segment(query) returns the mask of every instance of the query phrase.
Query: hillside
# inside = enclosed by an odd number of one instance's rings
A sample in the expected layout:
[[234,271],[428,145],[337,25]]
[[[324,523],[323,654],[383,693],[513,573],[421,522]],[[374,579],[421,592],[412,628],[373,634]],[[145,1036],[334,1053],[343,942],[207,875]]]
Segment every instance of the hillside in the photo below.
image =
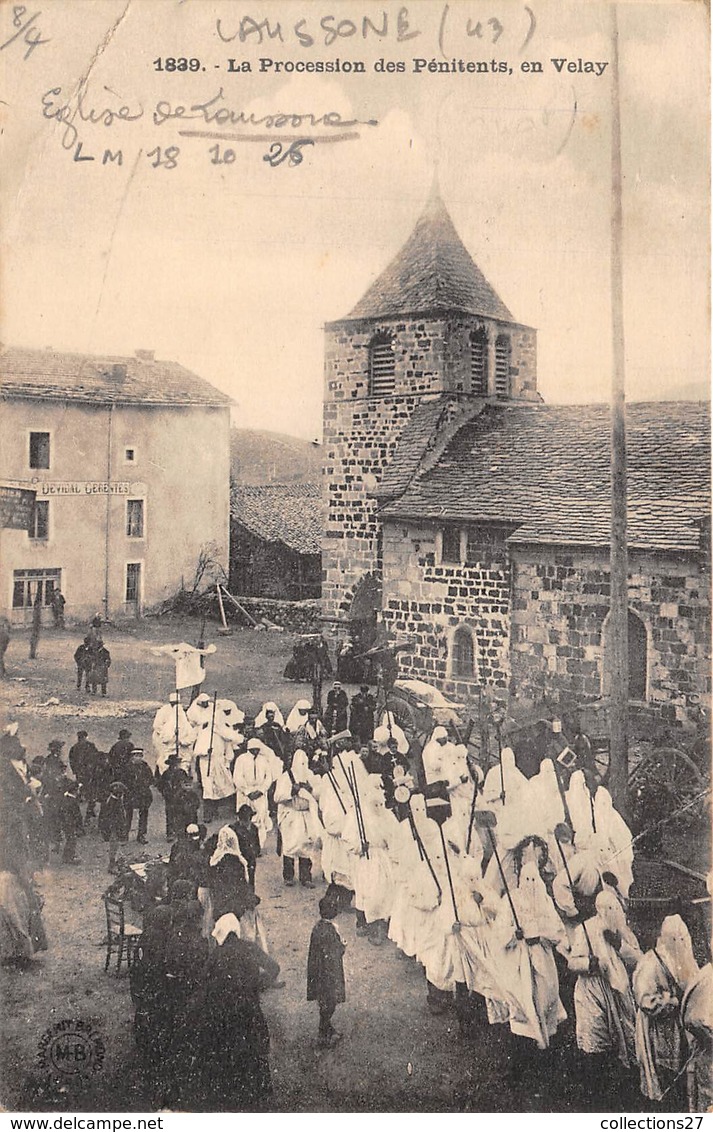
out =
[[271,432],[264,430],[241,429],[233,427],[231,431],[231,476],[234,482],[246,485],[261,485],[273,483],[296,483],[319,482],[321,477],[322,447],[308,441],[285,434]]

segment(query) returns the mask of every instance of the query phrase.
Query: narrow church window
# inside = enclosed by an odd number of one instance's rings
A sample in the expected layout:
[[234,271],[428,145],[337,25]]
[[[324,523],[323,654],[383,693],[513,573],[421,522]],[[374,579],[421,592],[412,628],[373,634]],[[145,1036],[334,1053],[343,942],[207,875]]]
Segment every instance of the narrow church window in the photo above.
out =
[[629,673],[629,700],[645,701],[647,692],[647,634],[645,624],[637,614],[629,609],[628,616],[628,633]]
[[473,332],[471,336],[471,392],[479,396],[488,396],[488,349],[487,336],[485,330],[481,328]]
[[441,559],[442,563],[461,563],[460,538],[460,529],[456,527],[445,527],[442,532],[442,538]]
[[497,337],[495,345],[495,395],[500,398],[506,398],[510,396],[510,338],[503,334]]
[[453,678],[466,679],[473,679],[475,672],[474,646],[472,633],[467,627],[463,626],[457,628],[454,634],[452,644],[452,661],[451,670]]
[[394,393],[395,383],[395,358],[392,338],[387,335],[379,335],[372,342],[369,349],[369,391],[371,396],[386,396]]

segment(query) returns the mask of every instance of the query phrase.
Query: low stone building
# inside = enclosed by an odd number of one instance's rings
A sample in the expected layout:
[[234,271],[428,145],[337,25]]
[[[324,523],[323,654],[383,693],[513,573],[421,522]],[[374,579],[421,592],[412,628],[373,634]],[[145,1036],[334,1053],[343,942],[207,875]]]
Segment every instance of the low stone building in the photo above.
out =
[[[481,684],[536,700],[554,692],[581,703],[607,695],[604,660],[609,610],[609,415],[607,406],[490,405],[458,429],[435,461],[422,460],[402,494],[383,505],[383,617],[391,629],[414,636],[415,648],[399,655],[403,674],[433,681],[459,698],[469,699]],[[700,526],[708,511],[709,410],[706,405],[680,402],[636,404],[628,406],[629,614],[629,697],[671,723],[686,720],[689,706],[710,694],[710,563]],[[414,455],[405,437],[379,489],[383,499],[403,457],[410,463]]]
[[[409,240],[346,318],[327,325],[325,351],[323,617],[340,632],[355,631],[355,622],[381,616],[391,632],[412,637],[413,646],[399,653],[400,673],[429,681],[464,700],[476,699],[481,688],[536,700],[554,692],[582,703],[604,696],[609,596],[610,425],[607,405],[547,406],[537,392],[536,332],[516,321],[477,267],[459,237],[438,193],[434,190]],[[668,722],[686,722],[691,706],[710,696],[710,409],[708,403],[652,403],[628,405],[628,478],[630,589],[630,696]]]
[[233,485],[231,504],[230,588],[235,595],[301,600],[321,597],[321,540],[323,525],[323,512],[319,485],[309,483],[254,485]]

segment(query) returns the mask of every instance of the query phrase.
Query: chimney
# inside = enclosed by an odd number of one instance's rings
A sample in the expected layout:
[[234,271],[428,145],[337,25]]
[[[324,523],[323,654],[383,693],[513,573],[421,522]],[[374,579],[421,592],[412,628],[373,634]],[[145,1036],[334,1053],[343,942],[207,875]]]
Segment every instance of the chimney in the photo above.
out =
[[127,375],[127,368],[125,364],[115,363],[111,367],[107,375],[110,381],[116,384],[122,384],[125,382]]
[[153,361],[155,357],[155,351],[153,350],[138,349],[134,352],[137,358],[142,361]]

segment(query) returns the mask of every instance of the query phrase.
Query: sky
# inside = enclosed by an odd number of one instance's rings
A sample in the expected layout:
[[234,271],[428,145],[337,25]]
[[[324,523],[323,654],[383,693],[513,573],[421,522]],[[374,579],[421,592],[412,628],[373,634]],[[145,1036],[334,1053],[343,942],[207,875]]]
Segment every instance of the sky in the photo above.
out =
[[[610,260],[612,25],[610,5],[508,0],[416,0],[410,3],[291,0],[53,0],[26,8],[0,2],[0,72],[4,117],[0,203],[0,339],[7,344],[117,355],[148,348],[193,370],[234,398],[234,423],[314,438],[321,432],[324,323],[345,316],[406,240],[427,199],[436,166],[442,197],[467,248],[518,321],[538,328],[539,389],[549,403],[607,400],[611,378]],[[640,2],[618,5],[624,194],[626,394],[632,400],[686,397],[706,386],[709,366],[708,137],[709,28],[705,4]],[[364,62],[366,74],[275,74],[275,62]],[[338,114],[353,126],[283,125],[258,120],[279,113]],[[505,64],[505,73],[432,72],[427,65],[453,60]],[[294,137],[319,140],[273,166],[275,136],[286,154]],[[258,118],[253,123],[205,121],[218,107]],[[169,58],[197,59],[197,71],[166,71]],[[180,135],[184,131],[239,134],[240,140]],[[405,69],[390,74],[373,69],[380,59]],[[541,62],[542,73],[523,73],[522,63]],[[253,70],[228,72],[230,57]]]

